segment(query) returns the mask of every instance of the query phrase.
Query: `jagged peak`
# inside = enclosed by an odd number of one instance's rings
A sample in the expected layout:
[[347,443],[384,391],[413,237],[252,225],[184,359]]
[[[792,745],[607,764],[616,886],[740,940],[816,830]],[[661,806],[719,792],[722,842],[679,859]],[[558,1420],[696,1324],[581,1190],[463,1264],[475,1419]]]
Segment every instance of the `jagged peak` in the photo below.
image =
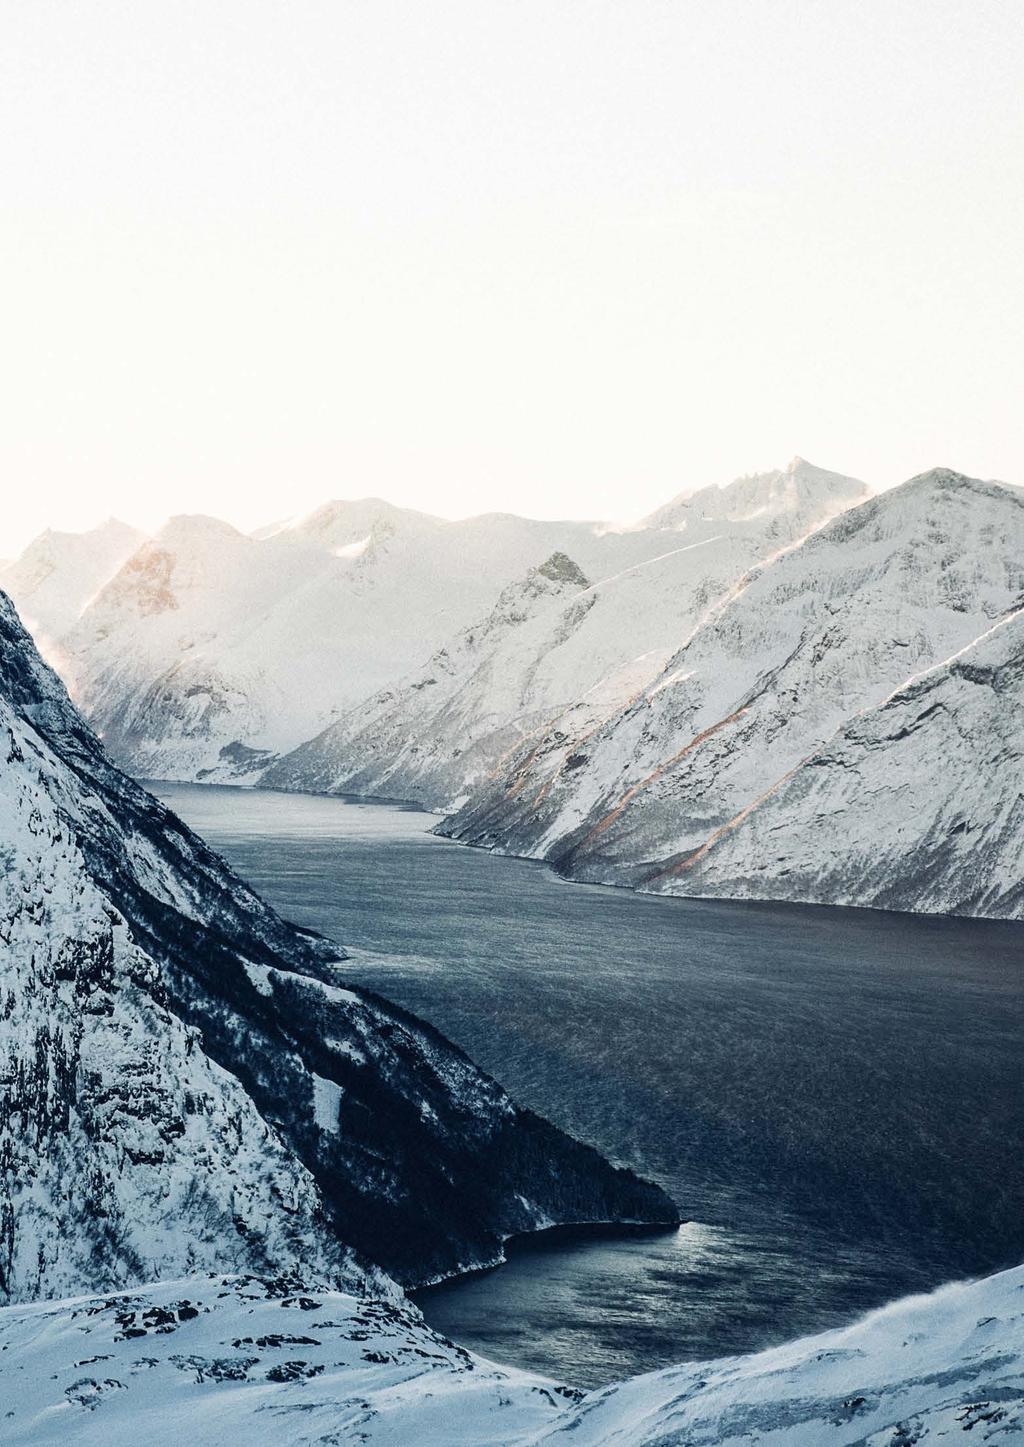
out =
[[[1009,483],[978,479],[944,466],[936,466],[874,496],[869,500],[870,515],[923,506],[926,500],[965,494],[999,504],[1022,506],[1024,502],[1024,489]],[[854,519],[861,514],[869,515],[863,508],[856,508],[848,515]]]
[[[590,587],[590,582],[579,566],[563,551],[557,550],[544,561],[504,588],[488,614],[461,632],[461,643],[476,650],[509,626],[518,626],[539,612],[556,605],[565,597],[568,590],[575,594]],[[435,654],[432,662],[436,663],[450,655],[446,646]]]
[[992,496],[1007,494],[1021,498],[1021,490],[1013,484],[975,478],[951,468],[942,465],[933,467],[913,476],[892,492],[901,493],[910,490],[944,490],[949,491],[966,490]]
[[[919,474],[898,485],[870,495],[858,505],[846,509],[808,537],[801,545],[801,550],[841,546],[860,533],[870,537],[879,531],[888,535],[905,534],[909,539],[927,520],[935,524],[959,497],[976,510],[967,517],[980,516],[980,507],[1002,509],[1007,522],[1024,503],[1024,490],[1014,485],[976,479],[946,467],[935,467]],[[959,522],[955,513],[948,512],[950,531],[962,530],[965,525],[961,509]]]
[[725,484],[717,483],[684,491],[642,520],[645,526],[676,527],[694,517],[738,521],[765,511],[779,510],[792,505],[792,490],[795,486],[804,502],[814,500],[856,502],[868,496],[869,490],[864,482],[850,476],[819,467],[796,454],[785,468],[742,475]]
[[539,567],[534,570],[536,574],[556,583],[567,583],[583,588],[590,587],[590,582],[579,566],[563,551],[555,551]]

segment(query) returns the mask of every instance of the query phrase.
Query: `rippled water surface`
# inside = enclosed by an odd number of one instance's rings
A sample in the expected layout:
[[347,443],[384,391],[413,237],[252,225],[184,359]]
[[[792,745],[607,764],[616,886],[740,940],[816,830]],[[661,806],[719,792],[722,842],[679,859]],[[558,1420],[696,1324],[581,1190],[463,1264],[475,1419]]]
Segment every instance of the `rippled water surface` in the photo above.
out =
[[680,1360],[748,1349],[839,1322],[896,1294],[1024,1260],[1024,927],[994,922],[950,921],[850,910],[659,899],[563,883],[542,866],[463,848],[430,835],[432,817],[390,805],[186,785],[159,785],[156,790],[289,918],[336,937],[352,949],[351,976],[430,1019],[528,1105],[665,1185],[692,1223],[674,1233],[612,1241],[554,1241],[515,1250],[502,1270],[425,1293],[420,1303],[432,1324],[483,1353],[586,1385]]

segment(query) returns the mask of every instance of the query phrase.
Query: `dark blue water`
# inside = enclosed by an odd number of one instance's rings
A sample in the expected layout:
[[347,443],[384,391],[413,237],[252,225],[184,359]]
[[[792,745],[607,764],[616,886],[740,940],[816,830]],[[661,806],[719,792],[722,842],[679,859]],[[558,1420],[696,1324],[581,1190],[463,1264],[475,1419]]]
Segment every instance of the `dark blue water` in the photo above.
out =
[[431,1323],[485,1354],[587,1385],[682,1359],[746,1350],[836,1323],[897,1294],[1024,1260],[1024,927],[996,922],[952,921],[851,910],[656,899],[561,882],[542,866],[471,851],[429,835],[431,817],[390,806],[217,788],[165,785],[158,791],[286,916],[354,947],[350,975],[433,1021],[524,1102],[667,1187],[693,1224],[664,1237],[552,1244],[517,1252],[501,1271],[429,1292],[420,1302]]

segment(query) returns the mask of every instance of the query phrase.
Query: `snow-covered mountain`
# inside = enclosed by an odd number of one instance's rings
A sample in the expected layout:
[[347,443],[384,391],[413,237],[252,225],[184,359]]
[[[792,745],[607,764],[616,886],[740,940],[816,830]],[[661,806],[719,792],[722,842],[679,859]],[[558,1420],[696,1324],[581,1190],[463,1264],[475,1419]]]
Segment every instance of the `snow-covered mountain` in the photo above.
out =
[[668,1198],[522,1109],[435,1030],[366,991],[347,988],[341,948],[284,923],[169,811],[111,765],[0,594],[0,1175],[0,1300],[26,1300],[211,1269],[286,1273],[300,1269],[330,1283],[389,1289],[378,1267],[407,1284],[499,1260],[506,1236],[562,1220],[673,1220]]
[[94,595],[106,584],[144,540],[144,534],[113,518],[87,531],[75,533],[47,530],[32,541],[16,561],[0,565],[0,587],[12,598],[22,618],[39,643],[55,643],[70,630]]
[[895,1303],[850,1326],[753,1355],[682,1365],[583,1394],[550,1381],[477,1358],[426,1328],[414,1307],[324,1290],[316,1281],[198,1276],[122,1295],[0,1309],[0,1423],[8,1447],[177,1447],[183,1440],[207,1447],[298,1447],[359,1442],[367,1447],[695,1447],[907,1447],[913,1444],[1006,1444],[1024,1438],[1024,1267]]
[[[769,897],[830,899],[997,913],[1020,910],[1006,886],[980,890],[974,871],[954,881],[957,849],[944,848],[950,876],[932,878],[922,862],[939,843],[928,831],[956,818],[958,787],[926,753],[942,736],[937,720],[900,751],[901,767],[949,795],[913,806],[913,790],[905,794],[882,873],[857,863],[871,836],[848,842],[846,815],[826,812],[848,794],[823,793],[816,755],[846,723],[859,738],[857,716],[876,708],[915,675],[941,664],[1021,607],[1024,596],[1024,492],[938,469],[854,508],[746,577],[703,621],[650,685],[610,718],[588,716],[584,701],[531,740],[442,827],[456,838],[550,860],[572,877],[682,893],[758,894]],[[994,860],[1011,875],[1019,860],[996,820],[1014,816],[1020,783],[1012,767],[987,770]],[[1013,690],[992,688],[974,718],[978,761],[1000,752],[1012,731]],[[861,741],[858,774],[880,820],[886,812],[891,757]],[[804,812],[782,814],[783,800],[805,799]],[[811,882],[813,856],[823,871],[820,889]],[[1008,645],[1014,629],[980,650]],[[790,827],[807,832],[782,844]],[[868,830],[865,798],[857,806]]]
[[193,778],[249,773],[261,761],[310,737],[335,714],[410,670],[451,634],[489,606],[500,587],[549,554],[551,537],[589,538],[590,550],[604,546],[587,525],[537,524],[500,517],[453,524],[371,501],[327,505],[308,518],[249,538],[210,518],[177,518],[144,544],[94,602],[64,641],[67,674],[75,695],[116,758],[139,775]]
[[867,495],[866,487],[850,477],[820,468],[796,455],[786,468],[740,477],[726,487],[713,485],[680,494],[644,519],[644,526],[682,531],[705,530],[708,524],[739,524],[760,521],[767,530],[774,529],[777,543],[781,545]]
[[330,503],[303,518],[263,529],[249,537],[209,517],[176,518],[140,545],[82,611],[82,597],[63,627],[41,628],[75,696],[117,760],[136,774],[190,779],[252,777],[273,758],[311,738],[356,705],[415,673],[430,656],[489,613],[503,589],[522,580],[554,553],[565,553],[592,580],[606,578],[726,527],[738,533],[751,532],[769,549],[863,493],[861,485],[799,464],[788,473],[744,480],[732,504],[718,504],[732,519],[723,524],[709,501],[665,522],[619,528],[588,522],[543,522],[496,513],[453,523],[373,499]]
[[707,489],[669,505],[624,539],[655,539],[653,555],[593,582],[576,559],[559,552],[504,590],[488,614],[450,640],[402,684],[360,702],[317,737],[272,767],[263,781],[275,787],[375,794],[414,799],[441,810],[491,777],[506,754],[580,700],[606,717],[650,682],[705,613],[756,562],[789,545],[865,493],[862,484],[795,459],[786,470],[741,479],[727,487]]

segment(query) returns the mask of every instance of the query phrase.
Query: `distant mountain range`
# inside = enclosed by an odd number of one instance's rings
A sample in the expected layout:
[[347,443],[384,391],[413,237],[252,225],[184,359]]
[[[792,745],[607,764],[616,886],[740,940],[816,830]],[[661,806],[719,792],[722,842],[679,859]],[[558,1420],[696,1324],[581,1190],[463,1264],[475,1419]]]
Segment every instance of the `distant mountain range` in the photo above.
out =
[[624,704],[655,677],[683,638],[754,563],[789,545],[864,493],[863,485],[796,460],[785,472],[768,473],[674,502],[643,522],[631,542],[642,541],[649,557],[605,575],[586,574],[577,558],[558,553],[504,590],[490,612],[445,644],[419,672],[350,709],[327,731],[273,767],[264,779],[275,787],[324,789],[412,798],[442,811],[488,784],[506,754],[544,730],[580,700],[603,716]]
[[541,523],[500,515],[453,524],[372,502],[331,504],[305,519],[247,538],[211,519],[178,519],[136,549],[83,606],[81,581],[128,544],[123,531],[79,544],[65,594],[21,560],[0,576],[30,616],[114,758],[138,774],[414,799],[447,816],[440,831],[475,845],[547,860],[568,877],[661,892],[797,900],[1014,916],[1023,912],[1017,611],[1024,605],[1024,493],[938,469],[873,498],[859,482],[796,459],[787,468],[681,496],[629,528],[587,523]]
[[[453,523],[372,500],[330,503],[303,519],[246,536],[214,518],[179,517],[136,547],[121,524],[110,523],[78,540],[46,534],[0,580],[61,669],[75,697],[116,760],[137,775],[191,779],[248,777],[350,710],[415,673],[429,656],[487,616],[504,588],[519,586],[555,553],[563,553],[587,579],[605,579],[700,540],[734,538],[734,550],[717,545],[708,559],[675,565],[681,591],[711,596],[753,561],[865,493],[861,485],[796,463],[791,469],[700,495],[704,503],[669,505],[674,518],[625,528],[586,522],[541,522],[498,513]],[[602,648],[616,657],[623,645],[600,642],[593,662],[582,647],[581,679],[594,683],[602,670]],[[56,564],[43,580],[32,558],[41,551]],[[666,642],[677,638],[669,621]]]

